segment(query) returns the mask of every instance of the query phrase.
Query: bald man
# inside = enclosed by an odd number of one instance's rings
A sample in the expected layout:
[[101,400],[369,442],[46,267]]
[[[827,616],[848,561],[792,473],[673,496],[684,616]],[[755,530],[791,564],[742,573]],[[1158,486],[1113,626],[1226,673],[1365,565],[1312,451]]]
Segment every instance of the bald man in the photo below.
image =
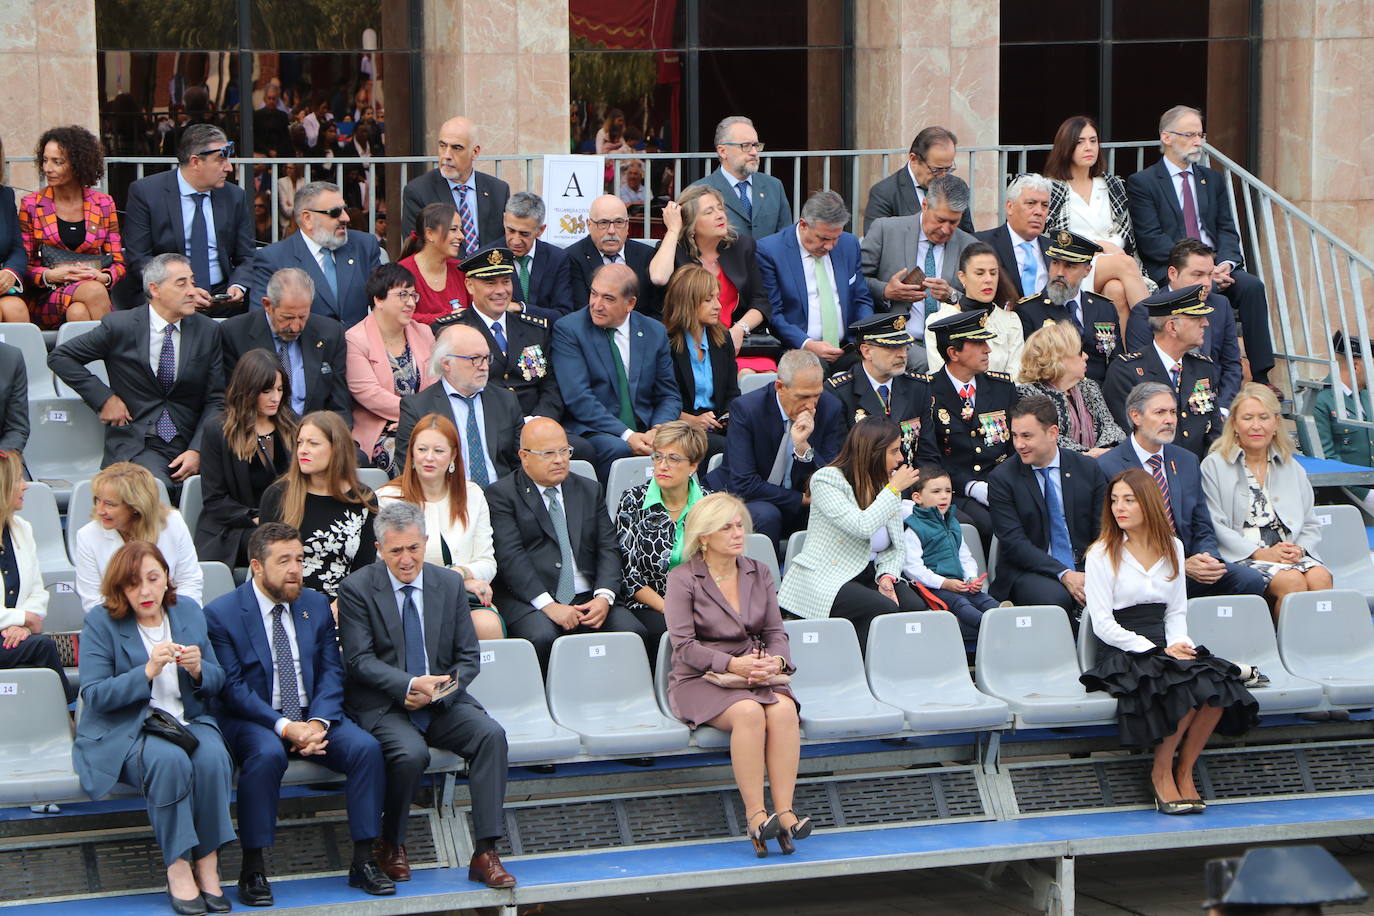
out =
[[570,472],[571,452],[563,427],[549,418],[535,417],[522,430],[519,457],[521,467],[486,490],[498,569],[493,595],[511,637],[530,640],[545,670],[554,640],[563,634],[616,631],[636,633],[644,642],[646,654],[653,661],[664,625],[661,620],[652,634],[636,616],[615,600],[621,589],[621,569],[614,526],[607,512],[600,484]]
[[640,299],[635,309],[640,313],[661,321],[661,290],[649,281],[648,266],[655,248],[634,238],[642,232],[642,222],[630,221],[625,203],[615,195],[606,194],[594,199],[589,211],[588,234],[566,249],[570,262],[573,301],[578,309],[588,304],[592,275],[605,264],[618,262],[627,264],[635,273],[639,281]]
[[[504,242],[503,214],[510,194],[507,182],[475,170],[474,163],[481,150],[476,126],[468,118],[460,116],[445,121],[439,130],[437,168],[409,182],[403,192],[402,235],[416,230],[416,220],[421,210],[430,203],[445,202],[455,205],[465,236],[463,255],[471,255],[484,245]],[[417,234],[424,236],[422,227]]]

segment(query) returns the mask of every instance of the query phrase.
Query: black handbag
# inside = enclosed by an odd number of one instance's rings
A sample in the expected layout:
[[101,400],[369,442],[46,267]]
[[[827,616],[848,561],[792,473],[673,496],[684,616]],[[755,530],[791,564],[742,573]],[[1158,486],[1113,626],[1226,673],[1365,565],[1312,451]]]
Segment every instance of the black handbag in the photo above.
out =
[[199,739],[174,716],[160,708],[153,708],[143,722],[142,733],[161,738],[174,744],[190,755],[199,747]]
[[49,244],[42,244],[40,251],[40,261],[43,267],[47,269],[69,264],[91,264],[101,270],[109,269],[113,264],[113,255],[107,254],[75,252],[63,247]]

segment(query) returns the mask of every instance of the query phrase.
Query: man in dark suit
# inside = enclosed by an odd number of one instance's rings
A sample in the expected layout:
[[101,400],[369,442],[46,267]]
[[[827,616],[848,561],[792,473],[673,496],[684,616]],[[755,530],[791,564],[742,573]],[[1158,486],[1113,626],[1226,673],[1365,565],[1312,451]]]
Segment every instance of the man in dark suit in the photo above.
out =
[[1142,302],[1147,308],[1153,337],[1151,346],[1142,351],[1125,354],[1110,365],[1103,387],[1103,395],[1118,424],[1125,430],[1130,422],[1126,408],[1127,397],[1132,388],[1144,381],[1160,382],[1176,392],[1180,445],[1201,459],[1220,431],[1223,422],[1213,380],[1214,374],[1210,359],[1196,352],[1204,340],[1209,317],[1214,311],[1201,284],[1177,290],[1163,288]]
[[1041,175],[1031,173],[1018,176],[1008,187],[1006,205],[1006,221],[998,227],[974,233],[975,238],[993,245],[1001,270],[1009,276],[1019,299],[1044,288],[1048,279],[1048,267],[1044,256],[1050,242],[1042,236],[1048,216],[1051,183]]
[[[463,580],[456,572],[423,562],[426,540],[424,512],[413,504],[398,502],[383,506],[373,520],[379,562],[363,568],[342,581],[337,601],[345,674],[344,696],[346,713],[380,743],[386,766],[380,857],[383,871],[395,881],[410,879],[410,869],[404,843],[410,807],[429,761],[429,745],[451,751],[467,759],[474,846],[468,878],[494,888],[514,887],[516,880],[503,866],[494,846],[503,833],[503,808],[507,770],[507,745],[505,732],[467,691],[480,670],[478,640],[468,614],[453,612],[467,603]],[[456,681],[451,693],[437,693]]]
[[851,216],[841,197],[833,191],[818,191],[804,204],[799,222],[757,242],[757,252],[760,274],[772,306],[771,326],[787,348],[811,350],[829,365],[830,371],[843,371],[858,359],[852,347],[845,347],[853,341],[848,326],[873,314],[873,304],[862,271],[859,239],[842,229]]
[[311,759],[347,776],[346,798],[353,849],[348,883],[374,895],[395,894],[394,884],[375,861],[371,847],[379,834],[383,800],[384,763],[378,741],[343,715],[343,670],[328,597],[301,586],[304,551],[296,528],[280,523],[266,523],[254,532],[247,546],[253,578],[230,593],[219,597],[204,607],[209,636],[226,679],[215,709],[216,719],[239,768],[238,826],[244,858],[238,883],[238,898],[247,906],[270,906],[274,902],[262,851],[274,845],[281,781],[290,757]]
[[506,182],[474,169],[474,162],[480,152],[475,125],[468,118],[459,116],[444,122],[439,131],[437,168],[410,181],[403,190],[402,233],[414,230],[420,211],[428,204],[438,202],[451,203],[456,207],[465,238],[462,249],[464,256],[472,255],[482,246],[501,242],[503,235],[502,218],[510,192]]
[[651,636],[635,615],[615,601],[621,586],[620,557],[613,523],[605,509],[604,493],[597,483],[570,473],[571,449],[561,427],[553,419],[535,418],[521,432],[520,469],[493,484],[487,491],[498,571],[493,594],[511,636],[530,640],[545,671],[554,641],[561,635],[582,632],[611,631],[633,632],[644,641],[647,657],[654,659],[659,635]]
[[0,449],[23,451],[31,430],[28,413],[27,370],[22,352],[11,344],[0,343]]
[[554,326],[552,342],[555,373],[563,394],[566,427],[589,442],[599,477],[604,483],[612,463],[616,458],[652,453],[652,428],[680,417],[682,401],[677,388],[667,336],[661,324],[634,312],[638,291],[636,276],[627,265],[618,263],[602,267],[594,276],[589,305],[564,318]]
[[[877,182],[870,190],[863,220],[865,238],[875,220],[886,217],[914,215],[921,210],[924,199],[931,182],[940,177],[956,172],[957,138],[949,129],[938,126],[929,126],[921,130],[914,139],[909,150],[907,162],[896,172]],[[966,208],[962,212],[958,228],[971,236],[974,231],[970,210]]]
[[511,196],[503,216],[505,246],[515,258],[515,274],[513,278],[514,300],[523,312],[546,319],[550,324],[586,304],[572,299],[569,256],[561,247],[538,241],[546,229],[544,202],[535,194],[521,190]]
[[833,375],[827,380],[826,388],[844,404],[843,418],[847,430],[868,416],[884,417],[897,424],[902,432],[903,451],[909,464],[916,467],[920,433],[930,414],[931,404],[930,388],[926,376],[906,369],[908,347],[913,339],[906,329],[906,316],[899,314],[884,314],[870,317],[853,325],[861,361],[852,371]]
[[283,268],[273,274],[267,284],[260,313],[256,310],[227,320],[220,325],[224,348],[224,370],[226,379],[231,378],[239,358],[250,349],[265,349],[276,354],[287,379],[292,409],[299,418],[315,410],[332,410],[352,425],[352,405],[345,375],[346,349],[342,326],[334,319],[310,313],[315,294],[314,284],[307,272],[298,268]]
[[1180,104],[1166,112],[1160,119],[1160,142],[1165,156],[1158,162],[1126,179],[1131,217],[1139,255],[1147,273],[1162,287],[1166,282],[1169,251],[1182,238],[1196,238],[1215,249],[1219,260],[1213,272],[1214,290],[1224,296],[1236,310],[1241,323],[1252,379],[1265,384],[1275,362],[1265,287],[1261,280],[1244,270],[1244,258],[1226,190],[1226,179],[1218,172],[1200,164],[1205,137],[1200,111]]
[[1050,277],[1044,289],[1019,301],[1015,310],[1021,321],[1025,338],[1046,324],[1069,321],[1080,335],[1083,353],[1087,356],[1087,376],[1100,384],[1105,377],[1108,363],[1122,351],[1118,316],[1112,301],[1083,288],[1082,283],[1090,271],[1093,256],[1103,249],[1096,243],[1066,230],[1055,233],[1050,247],[1046,249]]
[[706,184],[719,191],[725,202],[729,224],[739,233],[750,235],[758,239],[784,230],[793,223],[790,208],[781,181],[759,170],[760,154],[764,148],[750,118],[730,115],[717,124],[714,140],[720,167],[695,184]]
[[1009,412],[1012,437],[1018,459],[1005,462],[988,476],[989,504],[1001,549],[991,595],[1021,605],[1057,605],[1070,612],[1086,603],[1083,561],[1087,548],[1096,540],[1100,529],[1101,508],[1107,494],[1107,479],[1095,460],[1057,445],[1059,430],[1054,402],[1042,394],[1021,399]]
[[806,350],[786,351],[778,362],[778,378],[774,384],[737,397],[731,406],[731,421],[727,428],[723,464],[708,476],[709,488],[731,492],[746,502],[756,531],[767,535],[781,548],[791,534],[806,527],[810,500],[807,484],[813,472],[836,458],[846,433],[843,402],[824,390],[824,371],[820,357]]
[[[1218,392],[1218,403],[1223,410],[1228,408],[1244,380],[1233,310],[1229,308],[1214,309],[1209,316],[1200,352],[1211,359],[1214,385]],[[1167,272],[1168,289],[1176,290],[1199,284],[1210,294],[1213,287],[1213,275],[1215,268],[1215,251],[1197,239],[1184,238],[1170,250]],[[1150,348],[1153,336],[1149,324],[1147,306],[1142,302],[1132,307],[1126,330],[1126,352],[1139,352]]]
[[578,309],[589,301],[592,275],[604,265],[618,262],[628,264],[636,274],[641,295],[635,311],[661,321],[661,290],[652,284],[649,275],[649,263],[654,253],[653,247],[630,237],[632,230],[625,202],[615,195],[606,194],[595,199],[589,208],[588,234],[567,248],[572,286],[571,299]]
[[[163,480],[174,497],[183,480],[198,473],[203,425],[222,408],[224,389],[221,335],[216,321],[196,312],[197,293],[189,260],[184,255],[168,253],[156,256],[146,265],[143,277],[148,306],[106,314],[98,327],[55,348],[48,356],[48,366],[90,406],[107,426],[102,466],[122,460],[138,463]],[[86,368],[87,363],[103,359],[110,379],[108,386]]]
[[1222,560],[1209,510],[1204,497],[1199,459],[1191,452],[1174,444],[1178,422],[1178,413],[1172,390],[1164,384],[1147,380],[1132,388],[1127,398],[1127,414],[1134,427],[1131,437],[1098,458],[1098,465],[1109,480],[1128,468],[1141,468],[1153,477],[1164,498],[1167,515],[1175,533],[1184,546],[1188,593],[1190,597],[1264,593],[1266,582],[1256,570]]
[[[123,309],[139,305],[142,270],[153,256],[169,252],[184,254],[191,260],[196,285],[208,294],[197,306],[212,318],[241,313],[245,308],[253,254],[253,213],[246,191],[226,180],[234,168],[229,161],[235,148],[220,128],[207,124],[196,124],[185,129],[177,150],[178,168],[135,181],[130,187],[122,226],[125,258],[129,270],[118,291]],[[212,301],[211,296],[226,296],[222,301]]]
[[366,280],[381,261],[378,240],[372,234],[350,230],[348,213],[338,186],[325,182],[310,182],[297,191],[294,204],[299,231],[256,252],[253,262],[253,279],[250,302],[259,304],[266,295],[266,287],[272,275],[282,268],[297,267],[309,274],[316,288],[311,313],[338,320],[346,330],[368,315],[372,304],[366,293]]
[[459,436],[466,478],[484,488],[516,467],[516,448],[520,429],[524,421],[519,401],[512,392],[498,384],[489,384],[491,356],[486,340],[480,331],[466,324],[451,324],[442,330],[431,355],[431,364],[440,378],[424,390],[401,398],[397,435],[397,455],[407,455],[410,432],[418,420],[431,412],[452,418]]

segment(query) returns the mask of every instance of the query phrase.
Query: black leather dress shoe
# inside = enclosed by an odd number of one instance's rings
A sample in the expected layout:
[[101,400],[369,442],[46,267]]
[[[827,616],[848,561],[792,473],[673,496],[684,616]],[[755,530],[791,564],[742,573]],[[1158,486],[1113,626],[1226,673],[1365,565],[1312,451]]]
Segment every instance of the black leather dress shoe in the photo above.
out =
[[240,876],[237,886],[237,894],[239,899],[244,905],[256,907],[265,907],[274,905],[274,899],[271,887],[265,874],[257,871]]
[[350,868],[348,879],[349,886],[361,889],[368,894],[376,896],[388,896],[396,893],[396,888],[392,879],[385,874],[377,862],[369,860],[359,865],[355,865]]
[[232,906],[226,895],[213,895],[203,892],[201,897],[206,909],[210,913],[227,913],[232,910]]
[[169,889],[168,898],[173,912],[179,916],[202,916],[208,912],[201,896],[188,899],[176,898]]

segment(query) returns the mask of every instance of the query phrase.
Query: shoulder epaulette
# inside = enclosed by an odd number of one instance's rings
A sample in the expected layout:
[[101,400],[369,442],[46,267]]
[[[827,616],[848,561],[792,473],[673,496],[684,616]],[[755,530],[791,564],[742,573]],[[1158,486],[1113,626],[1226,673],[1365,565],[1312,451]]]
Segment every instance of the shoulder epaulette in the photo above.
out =
[[920,373],[913,369],[907,369],[904,374],[909,378],[928,383],[931,379],[927,373]]
[[1212,362],[1211,356],[1195,351],[1188,351],[1184,356],[1191,356],[1197,359],[1210,363]]
[[1125,353],[1121,354],[1119,358],[1123,360],[1131,360],[1136,359],[1141,357],[1142,355],[1138,350],[1137,352]]
[[1026,302],[1030,300],[1039,298],[1040,294],[1038,292],[1026,296],[1018,300],[1018,304]]
[[522,320],[533,325],[546,329],[548,328],[548,320],[541,316],[532,315],[522,311],[515,314]]
[[853,373],[849,371],[832,375],[827,381],[831,387],[837,387],[853,378]]
[[988,370],[983,374],[987,377],[1011,383],[1012,379],[1010,375],[1001,371]]

